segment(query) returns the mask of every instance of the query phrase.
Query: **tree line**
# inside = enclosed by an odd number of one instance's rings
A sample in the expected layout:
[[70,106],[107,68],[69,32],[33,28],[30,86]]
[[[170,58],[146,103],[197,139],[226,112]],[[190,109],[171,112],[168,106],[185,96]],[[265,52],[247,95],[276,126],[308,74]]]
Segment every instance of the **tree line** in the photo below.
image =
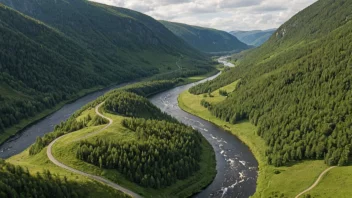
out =
[[164,120],[162,119],[174,120],[170,116],[162,112],[149,101],[146,98],[130,92],[120,91],[113,94],[106,99],[104,105],[104,109],[107,111],[119,114],[129,117],[141,117],[149,119],[155,119]]
[[51,196],[66,198],[77,198],[85,196],[87,192],[85,188],[80,187],[78,183],[68,181],[66,177],[61,178],[57,175],[51,174],[51,172],[47,170],[42,173],[38,173],[35,175],[31,175],[28,170],[20,166],[16,166],[6,162],[0,159],[0,197],[18,198],[23,197],[29,198],[44,197],[53,197]]
[[184,179],[190,176],[199,169],[199,158],[201,151],[200,134],[191,128],[178,123],[171,123],[167,121],[150,120],[130,118],[124,120],[121,124],[135,133],[138,139],[129,141],[124,141],[96,139],[89,142],[85,141],[81,142],[76,154],[77,158],[100,167],[101,168],[116,169],[128,179],[142,186],[147,187],[156,188],[156,189],[168,186],[174,183],[179,179]]

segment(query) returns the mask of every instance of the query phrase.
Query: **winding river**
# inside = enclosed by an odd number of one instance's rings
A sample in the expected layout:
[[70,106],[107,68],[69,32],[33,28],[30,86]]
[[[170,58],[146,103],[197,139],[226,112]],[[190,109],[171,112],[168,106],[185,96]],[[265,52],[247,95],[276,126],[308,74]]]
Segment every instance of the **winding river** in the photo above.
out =
[[[150,98],[151,102],[165,112],[176,118],[183,123],[191,126],[199,131],[211,144],[215,150],[217,163],[217,175],[211,184],[201,192],[193,197],[205,198],[208,197],[224,198],[229,197],[249,197],[255,193],[258,167],[257,162],[247,146],[242,143],[239,139],[224,130],[209,122],[185,112],[179,108],[177,100],[179,94],[193,86],[204,81],[214,79],[217,75],[199,82],[175,88],[156,95]],[[0,146],[0,157],[5,159],[17,154],[28,148],[31,144],[35,142],[36,137],[41,136],[54,130],[54,126],[67,119],[76,111],[86,104],[94,100],[110,90],[127,85],[126,83],[112,88],[102,90],[85,96],[74,102],[66,105],[56,112],[27,128],[17,135],[10,139]],[[223,58],[218,61],[227,66],[233,66]]]
[[206,198],[210,197],[213,198],[247,198],[255,193],[258,168],[258,164],[255,158],[247,146],[243,143],[235,136],[211,123],[200,118],[192,115],[180,109],[177,99],[180,94],[184,91],[199,83],[215,78],[217,76],[214,76],[199,82],[175,88],[151,97],[150,101],[155,105],[168,114],[174,117],[179,121],[196,129],[209,141],[215,150],[217,165],[217,175],[211,184],[205,189],[193,197]]

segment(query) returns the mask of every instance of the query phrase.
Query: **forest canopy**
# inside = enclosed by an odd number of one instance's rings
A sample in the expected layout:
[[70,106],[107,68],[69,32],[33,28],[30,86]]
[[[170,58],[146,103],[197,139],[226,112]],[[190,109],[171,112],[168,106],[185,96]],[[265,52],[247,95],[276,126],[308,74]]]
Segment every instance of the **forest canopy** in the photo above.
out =
[[[233,123],[249,119],[254,125],[258,126],[257,134],[263,138],[268,146],[266,153],[268,163],[279,166],[306,159],[324,159],[328,165],[347,165],[351,156],[352,142],[352,56],[352,23],[350,15],[352,5],[346,1],[340,0],[321,0],[301,12],[283,25],[269,41],[262,46],[250,52],[240,61],[238,66],[224,73],[214,80],[192,88],[190,92],[196,94],[206,93],[240,79],[237,89],[222,103],[208,107],[212,114],[226,121]],[[303,27],[298,30],[295,26]],[[208,106],[203,102],[203,106]]]
[[191,128],[178,123],[172,123],[165,121],[138,119],[132,118],[123,120],[123,126],[134,132],[138,140],[130,141],[125,141],[113,140],[109,141],[97,139],[89,142],[85,141],[81,142],[76,154],[77,158],[100,167],[101,168],[116,169],[128,179],[144,187],[159,188],[165,187],[174,183],[179,179],[184,179],[190,176],[199,169],[199,158],[201,151],[201,141],[200,134]]

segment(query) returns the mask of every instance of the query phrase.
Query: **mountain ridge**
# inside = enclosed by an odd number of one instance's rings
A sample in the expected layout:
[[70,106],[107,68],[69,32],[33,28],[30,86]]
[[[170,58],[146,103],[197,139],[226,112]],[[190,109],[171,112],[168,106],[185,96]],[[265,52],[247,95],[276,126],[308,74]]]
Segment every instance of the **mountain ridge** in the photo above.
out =
[[195,48],[201,51],[208,53],[212,53],[235,52],[239,52],[248,49],[250,47],[240,41],[234,36],[226,32],[210,28],[207,28],[179,23],[164,21],[160,21],[163,25],[176,35],[178,36]]
[[235,36],[241,41],[249,45],[255,46],[257,47],[261,45],[267,41],[273,34],[276,30],[277,29],[269,29],[267,30],[261,30],[243,31],[240,30],[236,31],[230,31],[229,33]]

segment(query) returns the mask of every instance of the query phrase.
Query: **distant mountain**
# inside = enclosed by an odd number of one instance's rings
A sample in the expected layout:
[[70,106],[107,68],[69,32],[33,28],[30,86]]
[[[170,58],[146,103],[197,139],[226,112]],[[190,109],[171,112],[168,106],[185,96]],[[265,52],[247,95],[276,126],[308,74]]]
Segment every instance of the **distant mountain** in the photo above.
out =
[[201,51],[209,53],[230,52],[238,52],[248,49],[250,47],[240,41],[235,37],[227,32],[213,29],[194,26],[178,23],[164,21],[160,21],[164,26],[195,48]]
[[[0,142],[21,128],[19,127],[7,132],[7,129],[28,118],[32,118],[45,110],[52,108],[61,102],[76,98],[85,92],[115,83],[119,83],[163,72],[167,73],[178,70],[177,61],[181,62],[185,71],[203,73],[209,70],[208,59],[200,52],[193,48],[166,28],[162,24],[150,17],[131,10],[113,7],[81,0],[0,0],[0,113]],[[2,3],[19,11],[16,11],[3,5]],[[25,123],[21,123],[22,128]],[[5,130],[6,134],[1,134]]]
[[229,33],[235,36],[241,41],[247,44],[247,45],[258,46],[262,45],[265,42],[269,39],[276,30],[277,29],[271,29],[267,30],[262,30],[244,31],[232,31]]

